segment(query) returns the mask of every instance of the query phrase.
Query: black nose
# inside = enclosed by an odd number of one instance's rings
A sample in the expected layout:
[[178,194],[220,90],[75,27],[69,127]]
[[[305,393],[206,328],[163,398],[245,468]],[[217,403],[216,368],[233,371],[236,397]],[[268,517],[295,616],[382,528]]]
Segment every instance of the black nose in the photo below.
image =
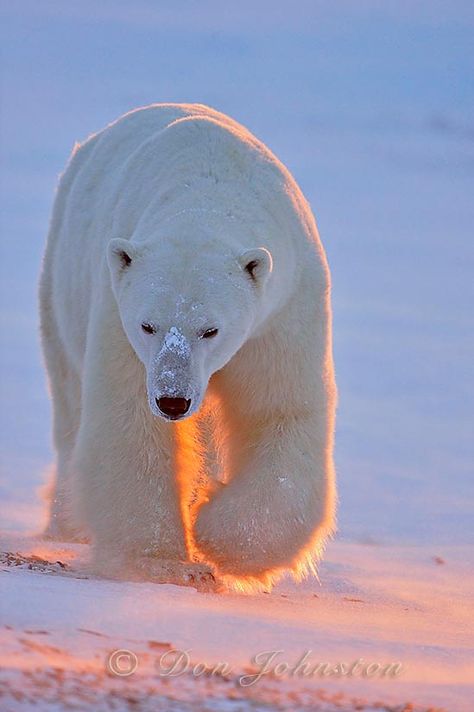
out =
[[168,397],[162,397],[160,398],[156,398],[157,405],[161,412],[172,419],[177,419],[183,416],[188,410],[191,403],[191,399]]

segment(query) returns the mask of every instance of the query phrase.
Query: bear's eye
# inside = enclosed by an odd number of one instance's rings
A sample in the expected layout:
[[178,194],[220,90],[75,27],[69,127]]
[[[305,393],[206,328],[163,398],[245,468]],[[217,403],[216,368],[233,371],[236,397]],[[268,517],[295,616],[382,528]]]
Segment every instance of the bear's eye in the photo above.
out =
[[219,329],[215,328],[211,328],[206,330],[201,334],[200,338],[203,339],[211,338],[217,335]]
[[142,323],[141,327],[144,332],[148,334],[152,334],[156,333],[156,327],[153,325],[147,322],[143,323]]

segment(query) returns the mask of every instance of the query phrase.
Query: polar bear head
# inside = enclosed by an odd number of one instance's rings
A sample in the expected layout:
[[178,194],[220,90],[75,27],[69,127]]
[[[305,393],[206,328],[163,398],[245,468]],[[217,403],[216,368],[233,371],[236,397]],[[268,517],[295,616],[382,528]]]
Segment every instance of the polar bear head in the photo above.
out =
[[264,314],[265,293],[272,270],[272,256],[265,247],[237,250],[218,243],[200,244],[191,249],[181,241],[153,243],[137,242],[117,238],[110,241],[107,254],[112,286],[124,331],[137,356],[146,368],[148,404],[153,414],[168,420],[177,420],[194,414],[202,403],[210,377],[227,363],[254,333]]

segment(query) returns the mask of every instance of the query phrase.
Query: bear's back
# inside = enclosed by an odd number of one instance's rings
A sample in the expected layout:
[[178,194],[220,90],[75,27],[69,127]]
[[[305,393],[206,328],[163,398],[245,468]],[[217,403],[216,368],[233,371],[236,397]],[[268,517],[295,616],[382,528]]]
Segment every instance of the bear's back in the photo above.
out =
[[84,142],[76,144],[66,168],[61,178],[54,207],[50,239],[56,241],[63,232],[68,241],[75,238],[85,242],[92,229],[93,235],[108,235],[110,225],[107,221],[114,205],[110,202],[121,188],[119,184],[124,166],[133,154],[154,137],[178,120],[187,118],[206,119],[227,129],[254,146],[263,146],[248,130],[224,114],[201,104],[171,104],[155,104],[131,111],[87,138]]
[[[201,105],[171,104],[156,104],[129,112],[90,136],[81,143],[76,143],[66,168],[61,177],[55,206],[56,222],[60,222],[73,207],[81,209],[81,203],[87,204],[87,214],[93,214],[95,202],[103,201],[108,184],[112,184],[123,165],[137,148],[155,134],[177,119],[196,114],[204,115],[205,111],[212,111]],[[60,228],[57,223],[56,231]]]

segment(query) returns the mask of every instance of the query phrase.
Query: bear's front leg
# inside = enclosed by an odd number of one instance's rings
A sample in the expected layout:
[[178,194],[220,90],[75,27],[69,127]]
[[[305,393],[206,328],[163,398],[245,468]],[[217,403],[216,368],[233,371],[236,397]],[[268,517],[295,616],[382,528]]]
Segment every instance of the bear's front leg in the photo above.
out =
[[199,510],[195,525],[196,544],[203,555],[217,567],[219,573],[238,578],[250,578],[267,582],[285,570],[301,571],[312,559],[316,559],[325,539],[333,531],[335,498],[332,460],[321,419],[315,416],[307,415],[301,417],[267,420],[265,426],[258,422],[248,423],[231,460],[230,482]]
[[150,421],[150,416],[132,401],[127,408],[125,403],[121,404],[125,412],[122,418],[109,412],[110,405],[118,406],[116,400],[102,400],[103,406],[95,402],[93,415],[86,405],[74,458],[76,475],[73,492],[73,503],[76,517],[90,533],[93,547],[93,567],[96,572],[112,576],[146,574],[146,564],[149,560],[151,578],[157,561],[187,561],[185,530],[180,503],[180,494],[174,466],[175,443],[171,425]]
[[151,575],[157,560],[183,562],[188,559],[185,532],[175,462],[176,445],[173,425],[163,421],[152,414],[147,403],[144,368],[132,350],[122,330],[115,312],[109,308],[107,320],[102,318],[102,310],[98,310],[89,340],[83,373],[83,397],[80,426],[73,456],[72,506],[76,521],[90,534],[92,540],[94,571],[112,576],[144,574],[146,560],[150,561]]
[[[177,446],[174,426],[155,419],[141,406],[138,395],[127,408],[125,403],[118,404],[116,400],[101,400],[109,406],[104,408],[94,400],[93,413],[84,408],[88,414],[81,429],[75,459],[77,474],[75,492],[76,512],[90,532],[93,546],[92,572],[101,576],[195,587],[202,591],[217,591],[221,587],[209,564],[190,561],[175,462]],[[117,408],[112,418],[109,410],[111,403]],[[127,441],[126,433],[133,434],[131,441]],[[118,413],[124,413],[124,421],[119,420]]]

